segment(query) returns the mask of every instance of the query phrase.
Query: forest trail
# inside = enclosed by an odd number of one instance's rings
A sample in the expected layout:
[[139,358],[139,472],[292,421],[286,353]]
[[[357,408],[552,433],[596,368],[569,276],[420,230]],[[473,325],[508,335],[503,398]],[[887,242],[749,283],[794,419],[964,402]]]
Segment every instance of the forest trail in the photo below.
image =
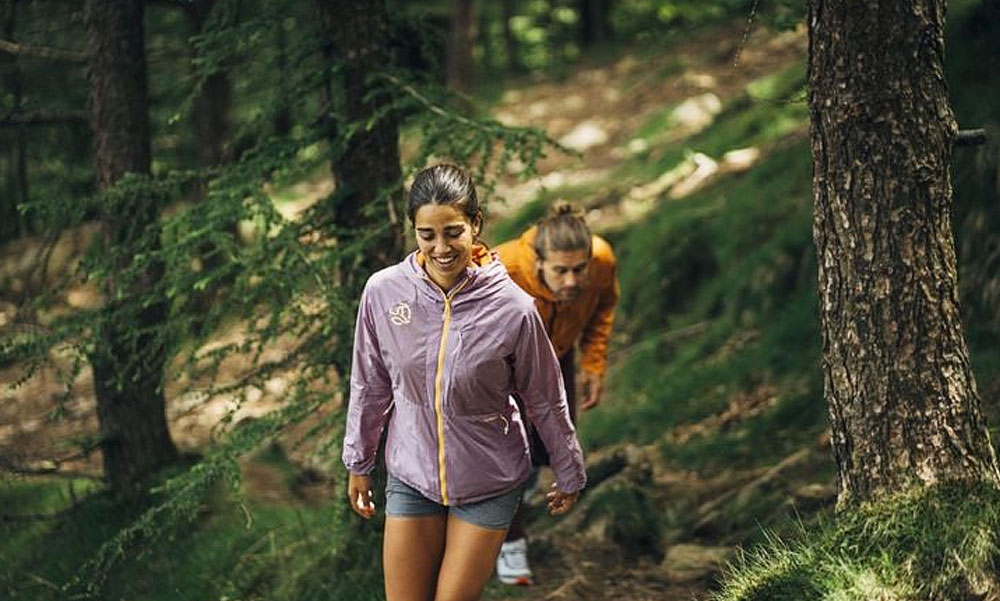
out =
[[[598,190],[585,204],[590,209],[588,219],[598,230],[619,225],[628,215],[628,199],[653,182],[641,180],[609,181],[608,176],[624,159],[647,151],[650,142],[639,135],[646,122],[669,111],[671,141],[679,142],[707,128],[721,109],[744,93],[749,82],[776,73],[797,62],[804,64],[807,48],[805,28],[777,33],[757,24],[748,34],[745,22],[736,22],[711,28],[662,53],[638,47],[602,65],[580,65],[561,81],[544,81],[506,90],[492,115],[507,125],[540,127],[561,144],[581,153],[579,157],[553,150],[538,164],[539,175],[524,183],[512,174],[502,179],[496,190],[501,201],[490,206],[490,216],[497,220],[513,214],[543,190],[597,184]],[[516,174],[519,164],[509,170]]]
[[[512,172],[501,178],[496,192],[506,200],[490,207],[494,220],[511,215],[542,190],[593,183],[599,191],[585,204],[597,231],[629,220],[628,193],[653,181],[609,181],[608,176],[627,153],[643,152],[643,141],[634,134],[652,115],[696,98],[716,107],[693,115],[691,124],[677,124],[677,140],[695,133],[727,103],[744,93],[747,83],[805,59],[806,45],[804,30],[778,33],[756,26],[744,42],[745,22],[736,22],[693,37],[671,53],[626,53],[607,63],[578,66],[563,81],[540,81],[509,89],[495,107],[494,116],[503,123],[544,127],[552,137],[583,154],[579,157],[552,151],[539,163],[539,176],[521,183]],[[536,587],[512,589],[491,584],[485,597],[539,600],[588,599],[594,600],[675,601],[705,598],[721,557],[731,557],[735,537],[713,538],[708,512],[706,535],[689,542],[692,555],[711,556],[706,570],[694,566],[695,559],[630,547],[607,520],[588,521],[590,497],[584,496],[576,512],[559,522],[541,515],[542,492],[536,492],[531,505],[532,561],[536,574]],[[17,389],[0,389],[0,454],[27,468],[100,473],[98,454],[80,454],[79,449],[96,431],[95,402],[89,368],[75,375],[45,368]],[[652,493],[649,508],[711,512],[713,500],[767,477],[766,471],[734,473],[710,482],[665,468],[652,448],[615,448],[591,455],[590,465],[613,465],[593,487],[629,486],[639,480]],[[234,424],[276,408],[294,373],[272,377],[264,386],[207,402],[195,393],[181,393],[190,383],[179,377],[167,385],[168,411],[174,439],[183,450],[197,450],[210,441],[223,414],[239,404]],[[273,471],[259,467],[247,471],[249,489],[274,502],[293,498],[270,490],[280,480]],[[7,252],[0,264],[26,263],[42,245],[25,242]],[[329,193],[328,180],[303,184],[303,199]],[[224,379],[236,378],[246,366],[237,357],[221,371]],[[14,381],[17,367],[0,368],[0,382]],[[234,329],[212,342],[220,345],[239,336]],[[87,290],[80,290],[75,306],[88,306]],[[0,302],[0,325],[4,324],[11,307]],[[62,381],[67,376],[73,383],[72,396],[66,396]],[[55,252],[69,254],[75,246],[69,243]],[[325,493],[313,491],[307,496],[318,501]],[[51,457],[66,457],[65,461],[53,465]],[[268,351],[279,355],[287,349],[278,347]],[[298,208],[310,200],[290,203]],[[540,490],[548,485],[544,474]]]
[[[544,495],[537,491],[532,498],[529,522],[530,560],[536,575],[535,587],[512,588],[493,583],[486,598],[549,601],[584,599],[600,601],[688,601],[707,598],[722,564],[736,559],[738,535],[713,533],[724,502],[782,478],[795,479],[825,457],[827,440],[819,440],[815,448],[801,451],[770,470],[735,471],[709,481],[667,468],[655,447],[606,449],[587,457],[591,473],[601,473],[603,464],[616,464],[609,457],[626,457],[601,481],[590,483],[576,510],[560,521],[543,515]],[[721,108],[744,94],[748,83],[806,59],[807,43],[804,29],[779,33],[758,26],[744,39],[746,22],[713,29],[694,37],[671,52],[625,53],[608,64],[578,67],[563,81],[548,81],[506,90],[493,115],[505,124],[543,127],[551,137],[583,154],[579,157],[551,151],[539,164],[539,175],[524,183],[509,175],[499,183],[497,193],[504,201],[490,206],[490,217],[500,219],[512,215],[544,189],[590,185],[597,191],[582,203],[596,231],[620,226],[635,218],[628,201],[656,182],[610,178],[617,164],[631,153],[644,151],[645,142],[636,135],[643,124],[672,107],[689,106],[688,122],[677,122],[671,134],[678,142],[706,128]],[[594,492],[621,487],[624,495],[636,485],[651,493],[647,507],[657,511],[694,511],[703,527],[693,540],[671,540],[669,548],[639,549],[608,521],[589,509]],[[687,431],[720,427],[722,420],[738,420],[755,407],[746,405],[686,427]],[[832,490],[825,488],[799,494],[829,500]],[[551,473],[544,469],[539,490],[546,490]],[[691,190],[705,184],[712,176],[689,182]],[[660,541],[644,541],[650,547],[659,547]],[[640,521],[651,516],[631,516]]]

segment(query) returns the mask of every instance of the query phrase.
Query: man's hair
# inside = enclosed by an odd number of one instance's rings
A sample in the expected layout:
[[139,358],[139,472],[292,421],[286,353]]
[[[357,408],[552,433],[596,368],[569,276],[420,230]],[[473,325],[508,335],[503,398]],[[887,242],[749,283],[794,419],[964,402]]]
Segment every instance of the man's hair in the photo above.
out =
[[571,251],[586,250],[588,257],[592,251],[592,238],[591,233],[583,218],[582,212],[571,204],[567,202],[557,202],[552,208],[550,215],[538,222],[536,234],[533,244],[536,255],[543,261],[549,251]]

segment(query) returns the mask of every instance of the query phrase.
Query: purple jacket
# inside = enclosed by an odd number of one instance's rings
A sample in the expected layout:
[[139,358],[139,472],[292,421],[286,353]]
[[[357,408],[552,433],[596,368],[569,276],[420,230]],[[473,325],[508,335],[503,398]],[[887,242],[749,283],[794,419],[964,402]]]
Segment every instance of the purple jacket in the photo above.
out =
[[371,275],[362,296],[356,325],[349,407],[342,460],[350,472],[363,475],[373,468],[381,432],[388,423],[386,458],[388,471],[429,498],[445,505],[466,504],[507,492],[525,480],[532,470],[524,424],[511,394],[518,394],[549,452],[558,487],[567,493],[583,489],[586,479],[582,452],[570,419],[559,365],[531,297],[516,285],[496,258],[478,267],[472,267],[447,296],[427,277],[414,252],[400,263]]

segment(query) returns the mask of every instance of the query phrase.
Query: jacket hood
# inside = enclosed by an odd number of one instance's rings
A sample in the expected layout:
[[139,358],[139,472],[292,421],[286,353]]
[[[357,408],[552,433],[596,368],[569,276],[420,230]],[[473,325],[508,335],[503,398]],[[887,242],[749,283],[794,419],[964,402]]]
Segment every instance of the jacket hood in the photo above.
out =
[[539,276],[537,265],[537,256],[534,249],[534,241],[537,230],[537,226],[533,226],[528,229],[518,238],[513,242],[519,247],[513,259],[515,264],[510,266],[510,272],[517,271],[518,275],[515,279],[520,286],[533,297],[543,299],[552,303],[559,302],[554,294],[544,283]]

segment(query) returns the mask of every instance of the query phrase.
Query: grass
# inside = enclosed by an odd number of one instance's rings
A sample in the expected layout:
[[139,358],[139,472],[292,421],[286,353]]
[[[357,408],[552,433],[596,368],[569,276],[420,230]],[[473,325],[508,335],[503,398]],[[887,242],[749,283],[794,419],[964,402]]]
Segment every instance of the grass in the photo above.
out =
[[[365,600],[381,599],[380,524],[350,519],[342,502],[317,506],[300,503],[277,503],[221,488],[204,499],[196,522],[173,529],[169,537],[151,544],[141,540],[135,549],[127,549],[126,559],[110,569],[98,596],[105,599],[141,599],[151,601],[200,601],[206,599],[256,599],[305,601],[338,598]],[[151,496],[120,499],[96,493],[57,518],[27,522],[6,522],[0,525],[0,598],[38,601],[61,600],[82,590],[72,582],[88,559],[94,557],[100,546],[157,500]],[[0,504],[5,513],[47,507],[54,511],[67,507],[66,483],[57,479],[27,482],[7,481],[0,491]],[[269,451],[256,461],[277,471],[279,481],[285,480],[292,468],[280,455]]]
[[[668,203],[648,220],[611,237],[620,260],[619,273],[622,289],[619,328],[630,340],[609,381],[615,401],[594,412],[581,425],[581,433],[589,446],[602,446],[626,440],[642,443],[654,442],[673,426],[703,419],[725,409],[733,395],[767,382],[776,383],[781,402],[793,401],[793,410],[777,409],[718,443],[734,450],[722,456],[706,452],[704,462],[694,460],[699,453],[689,448],[685,467],[706,467],[737,457],[745,446],[732,444],[735,438],[767,431],[787,433],[789,443],[768,453],[752,453],[740,463],[767,464],[824,427],[819,374],[818,323],[815,296],[815,262],[812,254],[808,151],[797,143],[772,154],[749,174],[728,178],[708,189],[682,201]],[[704,324],[701,334],[675,343],[671,335],[697,324]]]
[[1000,490],[990,484],[952,482],[889,497],[867,505],[842,512],[835,519],[801,532],[797,540],[786,542],[773,539],[749,554],[728,576],[716,601],[773,601],[777,599],[825,599],[843,601],[976,598],[1000,567],[1000,551],[996,534],[1000,528]]

